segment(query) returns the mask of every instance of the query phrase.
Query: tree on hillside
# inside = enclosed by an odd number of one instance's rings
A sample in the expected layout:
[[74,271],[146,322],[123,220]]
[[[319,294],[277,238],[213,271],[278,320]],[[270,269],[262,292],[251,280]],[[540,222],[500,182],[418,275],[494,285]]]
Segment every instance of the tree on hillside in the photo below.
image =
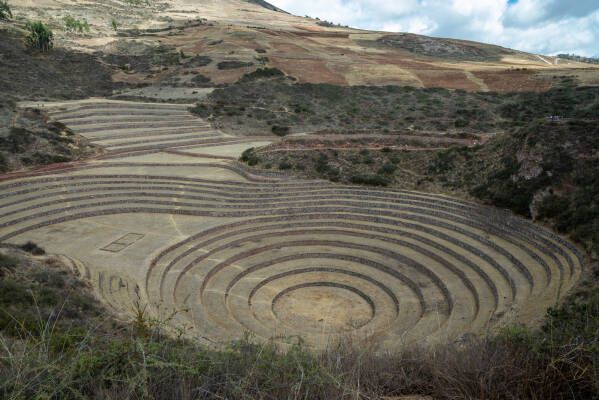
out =
[[64,19],[67,31],[83,33],[84,31],[86,32],[90,32],[90,28],[88,22],[85,18],[82,20],[78,20],[74,18],[71,16],[66,16]]
[[5,0],[0,0],[0,20],[7,20],[10,18],[12,18],[12,14],[10,8]]
[[40,21],[36,22],[27,22],[26,26],[29,32],[26,38],[26,41],[29,46],[42,52],[49,51],[53,46],[53,32],[46,26]]

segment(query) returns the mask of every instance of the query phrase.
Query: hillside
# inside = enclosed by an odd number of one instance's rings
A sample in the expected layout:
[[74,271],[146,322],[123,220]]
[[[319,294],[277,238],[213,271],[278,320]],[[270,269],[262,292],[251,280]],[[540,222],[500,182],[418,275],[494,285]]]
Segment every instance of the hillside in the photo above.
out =
[[[582,85],[599,84],[598,66],[567,61],[555,65],[554,57],[542,57],[486,44],[405,34],[365,31],[347,28],[322,26],[321,21],[291,15],[272,8],[268,3],[233,0],[219,1],[211,0],[134,1],[116,0],[109,2],[90,1],[74,3],[70,0],[43,0],[43,2],[21,1],[11,6],[18,25],[27,19],[47,21],[56,34],[57,47],[79,50],[91,54],[112,68],[112,77],[114,81],[157,86],[172,98],[189,97],[184,88],[200,88],[234,82],[245,74],[265,65],[278,69],[304,83],[327,83],[341,85],[391,85],[503,92],[547,90],[554,84],[555,77],[569,76],[578,80]],[[67,31],[64,18],[68,16],[80,20],[87,19],[90,30],[81,32]],[[149,90],[142,93],[150,97],[165,98]]]

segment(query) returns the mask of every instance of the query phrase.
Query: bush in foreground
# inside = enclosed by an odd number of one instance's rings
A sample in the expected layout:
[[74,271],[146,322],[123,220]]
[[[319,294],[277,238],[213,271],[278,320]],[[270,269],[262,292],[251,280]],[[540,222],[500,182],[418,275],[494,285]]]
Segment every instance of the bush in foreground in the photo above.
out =
[[1,394],[8,398],[97,398],[124,399],[347,399],[372,399],[408,395],[431,396],[436,399],[597,399],[596,367],[597,353],[589,348],[577,347],[570,341],[552,344],[550,353],[537,346],[546,342],[547,336],[535,336],[523,329],[513,329],[494,340],[482,340],[429,348],[416,348],[390,353],[377,353],[375,348],[345,343],[333,345],[322,354],[315,354],[298,344],[285,350],[271,343],[254,344],[249,337],[220,350],[212,350],[189,341],[171,339],[154,335],[146,337],[129,334],[113,335],[100,335],[74,328],[66,331],[19,333],[26,339],[3,338],[2,365],[0,370]]
[[12,13],[9,6],[7,2],[3,0],[0,0],[0,20],[7,20],[11,18],[12,18]]

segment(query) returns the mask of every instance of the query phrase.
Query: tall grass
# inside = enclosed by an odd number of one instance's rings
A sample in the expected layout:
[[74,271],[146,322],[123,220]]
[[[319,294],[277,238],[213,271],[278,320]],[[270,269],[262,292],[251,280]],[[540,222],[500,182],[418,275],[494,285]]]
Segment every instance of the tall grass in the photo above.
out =
[[597,385],[596,350],[571,344],[553,347],[551,352],[540,351],[535,336],[523,330],[512,330],[500,338],[433,347],[417,347],[396,352],[380,353],[371,348],[361,348],[350,343],[340,343],[317,355],[299,345],[283,351],[273,343],[255,344],[248,337],[225,348],[215,350],[188,340],[175,340],[159,335],[143,337],[121,333],[117,335],[99,335],[93,331],[56,332],[52,326],[45,325],[39,336],[23,331],[17,338],[1,337],[0,395],[8,399],[67,399],[74,398],[142,399],[369,399],[405,395],[426,395],[439,399],[591,399],[599,397]]

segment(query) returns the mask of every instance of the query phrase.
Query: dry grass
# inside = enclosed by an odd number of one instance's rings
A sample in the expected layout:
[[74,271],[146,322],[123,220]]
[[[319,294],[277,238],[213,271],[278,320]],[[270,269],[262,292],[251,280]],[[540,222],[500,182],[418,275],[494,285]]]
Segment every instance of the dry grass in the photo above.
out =
[[7,399],[44,398],[50,399],[79,398],[134,399],[210,399],[215,398],[238,399],[368,399],[391,398],[409,395],[430,396],[435,399],[589,399],[598,396],[595,371],[565,353],[550,359],[521,344],[499,340],[483,340],[432,348],[416,348],[396,353],[380,354],[346,344],[336,346],[317,356],[298,346],[281,353],[271,344],[255,345],[246,339],[218,352],[188,343],[157,336],[151,338],[98,336],[91,331],[77,338],[76,343],[57,346],[56,333],[49,327],[39,336],[26,335],[17,340],[2,337],[1,394]]

